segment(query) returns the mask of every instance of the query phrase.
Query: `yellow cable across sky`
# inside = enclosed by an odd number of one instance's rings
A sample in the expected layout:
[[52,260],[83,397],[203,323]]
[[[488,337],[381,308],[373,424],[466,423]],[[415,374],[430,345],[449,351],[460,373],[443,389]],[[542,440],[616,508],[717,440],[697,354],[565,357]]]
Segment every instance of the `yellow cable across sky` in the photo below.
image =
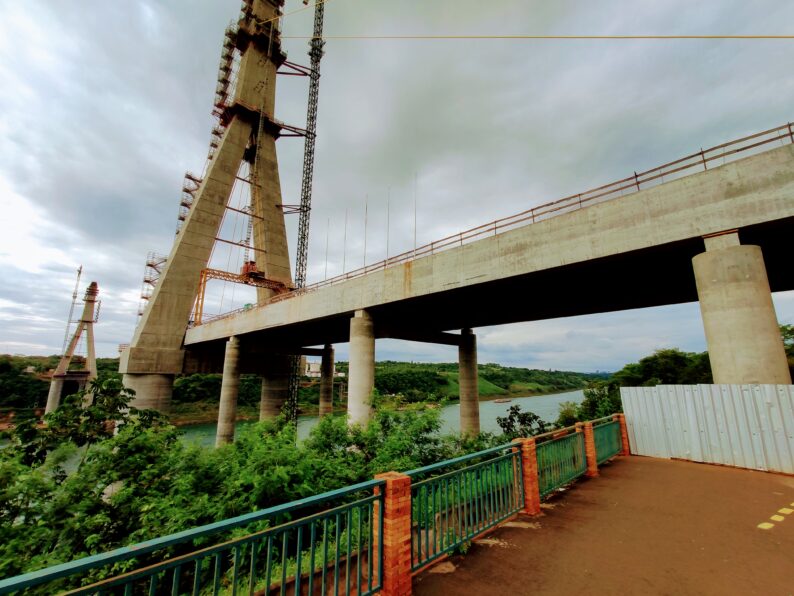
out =
[[[671,40],[675,39],[694,40],[794,40],[794,35],[325,35],[322,39],[329,40],[465,40],[595,40]],[[312,39],[312,36],[282,36],[283,39]]]

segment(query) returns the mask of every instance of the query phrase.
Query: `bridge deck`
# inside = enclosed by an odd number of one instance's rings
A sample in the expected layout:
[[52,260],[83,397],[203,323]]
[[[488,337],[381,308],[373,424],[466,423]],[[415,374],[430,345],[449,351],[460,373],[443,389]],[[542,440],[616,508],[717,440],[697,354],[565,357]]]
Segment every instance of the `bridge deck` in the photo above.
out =
[[284,300],[254,308],[189,329],[184,344],[198,351],[204,344],[222,358],[224,340],[235,334],[251,345],[308,346],[348,342],[351,313],[367,308],[378,324],[384,322],[419,331],[436,332],[697,301],[691,258],[704,251],[703,236],[739,228],[741,243],[761,245],[772,291],[793,289],[788,247],[794,222],[794,144],[786,145],[623,196],[466,243],[435,253]]
[[[579,481],[570,491],[552,500],[540,518],[522,518],[473,545],[465,557],[455,557],[414,578],[414,593],[419,596],[443,594],[790,594],[794,585],[794,514],[777,513],[782,508],[794,509],[794,477],[676,461],[632,457],[619,459],[601,469],[601,478]],[[765,521],[774,525],[768,530],[757,526]],[[784,521],[770,521],[771,515],[780,515]]]

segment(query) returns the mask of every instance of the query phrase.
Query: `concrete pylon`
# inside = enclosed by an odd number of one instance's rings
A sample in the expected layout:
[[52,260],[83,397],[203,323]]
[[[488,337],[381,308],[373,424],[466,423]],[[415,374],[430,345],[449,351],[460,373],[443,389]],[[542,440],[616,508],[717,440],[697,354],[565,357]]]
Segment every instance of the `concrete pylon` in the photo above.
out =
[[771,294],[761,247],[749,245],[740,245],[738,233],[732,232],[705,239],[706,252],[693,257],[693,266],[713,377],[714,384],[791,384],[791,378]]
[[372,414],[371,396],[374,388],[375,345],[374,324],[371,316],[366,310],[357,310],[350,322],[350,341],[348,395],[348,422],[352,425],[358,424],[365,425],[370,421]]
[[259,421],[274,419],[281,414],[282,408],[288,397],[289,392],[290,360],[289,355],[274,354],[265,362],[262,378]]
[[216,439],[216,447],[233,442],[234,439],[240,376],[239,371],[239,339],[235,336],[231,336],[227,342],[226,346],[222,379]]
[[[124,373],[124,385],[137,391],[133,406],[168,411],[174,375],[182,373],[184,356],[182,343],[199,286],[201,271],[206,268],[234,184],[244,160],[251,165],[251,183],[254,256],[258,270],[267,278],[291,288],[292,282],[283,213],[275,143],[281,129],[274,118],[277,69],[287,59],[281,48],[279,20],[284,0],[253,0],[245,3],[236,33],[227,38],[231,47],[236,46],[242,54],[233,97],[231,104],[221,104],[221,121],[224,131],[194,198],[187,216],[128,348],[121,355],[120,372]],[[258,300],[270,297],[272,290],[258,288]]]
[[323,351],[321,365],[320,391],[319,402],[319,416],[322,417],[331,414],[333,410],[333,395],[334,373],[334,348],[329,344],[325,344]]
[[[91,282],[86,290],[84,300],[84,306],[81,317],[64,354],[61,358],[53,374],[49,390],[45,413],[49,413],[57,409],[60,404],[64,382],[68,380],[76,380],[81,390],[90,381],[97,377],[97,371],[93,327],[95,316],[95,307],[97,302],[98,286],[96,282]],[[76,371],[68,371],[69,366],[73,358],[76,347],[84,332],[85,333],[86,343],[86,366],[84,370]]]
[[459,369],[460,415],[461,433],[472,435],[480,433],[479,406],[478,374],[476,336],[471,329],[462,329],[459,347]]

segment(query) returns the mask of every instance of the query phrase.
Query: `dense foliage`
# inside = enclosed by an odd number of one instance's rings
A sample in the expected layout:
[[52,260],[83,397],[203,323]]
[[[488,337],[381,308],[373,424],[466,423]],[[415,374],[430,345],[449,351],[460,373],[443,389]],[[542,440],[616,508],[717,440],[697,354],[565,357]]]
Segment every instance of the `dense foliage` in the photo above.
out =
[[[381,361],[376,364],[375,377],[375,386],[382,395],[399,395],[409,402],[430,401],[438,401],[445,398],[454,399],[459,396],[458,363],[407,363],[388,361]],[[481,397],[513,394],[528,395],[549,393],[579,389],[585,386],[588,381],[609,375],[580,373],[561,371],[547,371],[514,367],[507,367],[496,364],[483,364],[478,366],[478,384]]]
[[506,440],[512,440],[516,438],[533,436],[546,432],[552,425],[548,424],[537,415],[532,412],[523,412],[520,406],[514,405],[509,408],[507,417],[497,417],[497,423],[502,430]]
[[605,380],[593,381],[584,389],[584,399],[579,405],[568,401],[561,404],[557,425],[562,426],[569,426],[578,421],[592,420],[622,411],[619,387],[624,386],[654,386],[660,384],[695,384],[712,382],[708,353],[688,353],[674,348],[657,350],[654,354],[643,358],[638,362],[628,364]]
[[[296,444],[294,429],[281,421],[251,425],[239,431],[234,444],[214,450],[188,445],[179,440],[179,431],[158,413],[127,408],[131,396],[115,378],[92,384],[87,392],[66,398],[58,411],[46,417],[47,426],[19,425],[10,436],[11,444],[0,450],[0,577],[5,577],[286,502],[363,481],[382,471],[414,468],[491,446],[498,440],[490,434],[474,438],[442,437],[438,410],[403,412],[379,411],[369,426],[348,428],[344,417],[325,417],[306,441]],[[116,422],[117,433],[107,421]]]
[[29,373],[23,372],[28,365],[23,360],[6,355],[0,355],[0,407],[25,408],[41,407],[46,403],[48,388],[48,383]]
[[[46,403],[49,385],[49,379],[42,378],[42,374],[54,369],[58,364],[60,357],[55,355],[49,356],[13,356],[5,354],[0,356],[0,411],[12,409],[18,414],[17,418],[24,417],[31,415],[34,408],[44,407]],[[118,377],[118,358],[98,358],[97,363],[98,376],[101,378]],[[80,358],[75,358],[72,368],[82,368],[82,362]]]

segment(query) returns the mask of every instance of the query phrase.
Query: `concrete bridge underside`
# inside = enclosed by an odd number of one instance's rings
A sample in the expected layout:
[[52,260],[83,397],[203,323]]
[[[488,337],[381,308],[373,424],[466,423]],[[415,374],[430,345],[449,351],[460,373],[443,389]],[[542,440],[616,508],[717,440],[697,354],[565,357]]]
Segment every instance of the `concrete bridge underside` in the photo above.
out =
[[[504,279],[500,279],[367,307],[374,320],[381,323],[375,331],[376,338],[397,338],[443,344],[448,343],[442,335],[435,338],[433,332],[575,316],[693,302],[698,300],[691,259],[704,251],[703,238],[696,237],[598,259],[570,264]],[[247,313],[238,314],[239,322],[216,321],[187,331],[186,348],[197,360],[205,362],[216,361],[212,368],[220,372],[225,342],[230,335],[238,335],[248,345],[254,358],[269,351],[349,341],[350,319],[354,310],[279,326],[259,328],[255,322],[247,332]],[[750,226],[740,230],[741,243],[761,246],[772,292],[794,290],[791,257],[794,234],[794,216],[783,220]],[[322,298],[328,290],[319,290],[314,298]]]
[[794,290],[794,277],[790,263],[791,239],[794,235],[794,146],[788,145],[710,170],[494,236],[302,295],[188,329],[184,343],[191,352],[213,352],[232,334],[258,346],[306,346],[349,341],[349,319],[356,310],[367,309],[384,330],[377,337],[395,336],[528,321],[698,301],[691,259],[705,250],[703,237],[736,229],[742,244],[757,245],[762,249],[772,291]]
[[[449,331],[478,327],[700,301],[713,368],[744,370],[742,380],[720,382],[790,382],[769,292],[794,289],[794,277],[790,263],[790,247],[794,232],[794,145],[787,145],[702,172],[486,238],[189,329],[185,338],[185,371],[221,371],[229,337],[239,340],[239,372],[260,373],[269,353],[295,353],[305,347],[351,341],[351,329],[362,329],[367,341],[361,344],[365,352],[374,351],[374,339],[387,337],[459,345],[461,360],[476,366],[476,343]],[[366,400],[366,396],[353,395],[357,375],[372,366],[369,355],[359,364],[351,345],[350,400]],[[752,360],[774,360],[771,369],[758,368]],[[370,371],[365,371],[361,392],[371,381]]]

